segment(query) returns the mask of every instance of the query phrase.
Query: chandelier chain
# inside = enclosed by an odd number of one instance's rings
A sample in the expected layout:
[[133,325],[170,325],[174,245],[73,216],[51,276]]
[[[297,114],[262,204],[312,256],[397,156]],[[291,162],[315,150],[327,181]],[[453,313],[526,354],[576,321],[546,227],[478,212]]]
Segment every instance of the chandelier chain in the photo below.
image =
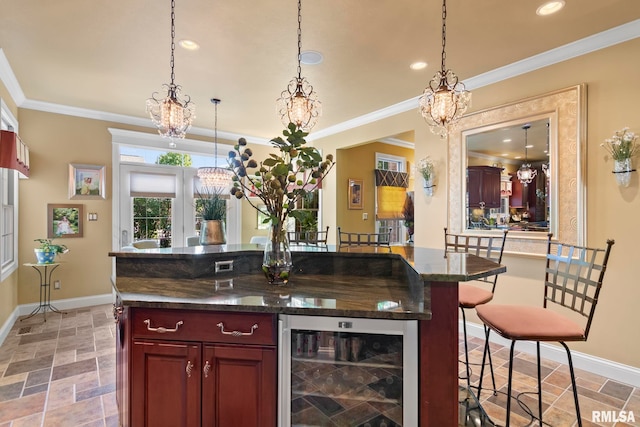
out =
[[218,122],[218,104],[220,103],[220,99],[214,98],[211,101],[214,103],[215,107],[214,129],[214,146],[215,162],[215,166],[217,166],[218,156],[218,138],[217,134]]
[[446,0],[443,1],[442,12],[442,49],[441,68],[443,72],[443,74],[446,69],[445,65],[446,55],[446,49],[445,51],[446,43],[446,18],[447,14],[446,5]]
[[171,85],[174,86],[175,74],[174,70],[175,64],[174,56],[175,46],[175,0],[171,0],[171,56],[170,60],[171,74]]
[[298,74],[298,78],[301,79],[301,37],[302,33],[301,28],[301,23],[302,19],[301,14],[301,0],[298,0],[298,28],[297,32],[298,42],[297,49],[298,47],[298,54],[297,58],[298,64],[297,68]]

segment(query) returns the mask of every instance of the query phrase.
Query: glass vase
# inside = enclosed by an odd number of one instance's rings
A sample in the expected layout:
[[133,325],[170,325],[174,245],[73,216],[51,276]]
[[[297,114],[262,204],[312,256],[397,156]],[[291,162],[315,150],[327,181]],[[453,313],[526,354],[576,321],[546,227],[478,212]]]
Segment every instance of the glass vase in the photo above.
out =
[[293,265],[292,260],[287,233],[285,229],[279,224],[272,224],[269,231],[268,239],[265,245],[263,258],[262,269],[269,283],[273,285],[284,285],[288,283],[291,270]]
[[618,185],[624,187],[628,187],[630,183],[632,169],[632,159],[630,158],[620,160],[614,160],[614,174],[616,178]]

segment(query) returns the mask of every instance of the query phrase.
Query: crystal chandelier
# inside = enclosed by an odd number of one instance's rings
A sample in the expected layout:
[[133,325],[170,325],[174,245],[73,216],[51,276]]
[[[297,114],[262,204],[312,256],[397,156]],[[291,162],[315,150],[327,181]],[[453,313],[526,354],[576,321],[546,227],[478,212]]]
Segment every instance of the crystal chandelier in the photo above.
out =
[[170,59],[171,75],[171,84],[163,84],[163,89],[167,91],[167,96],[163,99],[158,98],[159,92],[154,92],[151,97],[146,102],[146,109],[161,136],[171,138],[170,146],[175,148],[174,138],[183,139],[192,122],[195,117],[194,107],[189,96],[180,97],[181,86],[175,84],[175,74],[174,70],[175,64],[174,58],[175,44],[175,0],[171,0],[171,55]]
[[217,133],[218,104],[221,102],[220,99],[212,98],[211,101],[215,106],[214,139],[214,167],[200,167],[196,172],[202,186],[219,193],[224,191],[231,186],[233,172],[229,169],[218,166]]
[[281,93],[281,97],[276,101],[277,112],[284,126],[288,126],[291,122],[303,131],[308,132],[313,128],[322,112],[321,102],[318,101],[317,94],[307,79],[301,76],[301,0],[298,0],[298,45],[297,68],[298,76],[293,78],[289,83],[286,89]]
[[530,124],[526,124],[522,127],[525,132],[525,161],[517,172],[517,177],[520,182],[524,185],[528,185],[536,177],[537,173],[537,169],[532,169],[527,157],[527,146],[528,148],[527,139],[527,134]]
[[443,0],[442,15],[442,45],[441,70],[436,73],[425,89],[419,100],[419,111],[429,126],[432,132],[443,138],[447,137],[449,133],[454,127],[456,123],[468,108],[471,98],[471,94],[459,80],[452,70],[446,68],[445,64],[446,54],[445,48],[446,44],[446,0]]

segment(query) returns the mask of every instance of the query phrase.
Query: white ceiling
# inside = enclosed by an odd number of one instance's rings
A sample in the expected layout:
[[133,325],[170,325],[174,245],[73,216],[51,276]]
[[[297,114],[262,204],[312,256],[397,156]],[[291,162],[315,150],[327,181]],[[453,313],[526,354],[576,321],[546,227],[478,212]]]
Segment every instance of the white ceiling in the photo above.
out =
[[[100,0],[62,0],[50,3],[39,0],[0,0],[0,48],[6,57],[22,93],[16,101],[23,107],[55,111],[63,106],[121,115],[121,121],[148,124],[144,101],[170,80],[170,0],[130,0],[123,2]],[[342,123],[418,96],[440,66],[441,42],[441,0],[302,0],[302,49],[322,52],[325,61],[319,65],[303,65],[302,73],[313,85],[323,104],[323,115],[312,132],[326,132]],[[267,139],[281,133],[282,126],[275,113],[275,101],[296,72],[297,44],[296,0],[176,0],[176,39],[194,39],[202,47],[193,53],[176,47],[176,81],[196,104],[195,133],[206,133],[213,128],[212,97],[220,98],[218,130]],[[556,15],[541,17],[534,13],[543,0],[449,0],[447,24],[447,66],[465,80],[631,22],[633,37],[639,37],[640,0],[566,0],[566,7]],[[428,61],[427,69],[411,71],[408,64],[418,60]],[[13,96],[18,91],[9,83]]]

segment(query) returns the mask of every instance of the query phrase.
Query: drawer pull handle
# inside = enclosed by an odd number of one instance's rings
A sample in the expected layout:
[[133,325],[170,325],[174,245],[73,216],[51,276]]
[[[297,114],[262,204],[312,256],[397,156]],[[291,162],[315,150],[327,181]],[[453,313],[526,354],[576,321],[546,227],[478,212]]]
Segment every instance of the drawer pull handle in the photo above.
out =
[[185,371],[186,371],[188,377],[190,379],[194,364],[190,361],[188,361],[186,367]]
[[245,336],[249,336],[253,335],[254,331],[258,328],[258,324],[254,324],[249,332],[241,332],[236,330],[232,331],[225,331],[223,322],[221,322],[216,325],[220,328],[222,334],[226,335],[230,335],[236,337]]
[[185,322],[179,320],[176,324],[175,328],[172,329],[163,327],[159,327],[155,328],[151,327],[151,323],[150,319],[148,319],[144,320],[144,322],[147,326],[147,330],[149,331],[161,333],[173,332],[177,332],[179,327]]
[[203,369],[205,379],[206,378],[208,378],[208,375],[211,369],[211,366],[208,360],[207,360]]

